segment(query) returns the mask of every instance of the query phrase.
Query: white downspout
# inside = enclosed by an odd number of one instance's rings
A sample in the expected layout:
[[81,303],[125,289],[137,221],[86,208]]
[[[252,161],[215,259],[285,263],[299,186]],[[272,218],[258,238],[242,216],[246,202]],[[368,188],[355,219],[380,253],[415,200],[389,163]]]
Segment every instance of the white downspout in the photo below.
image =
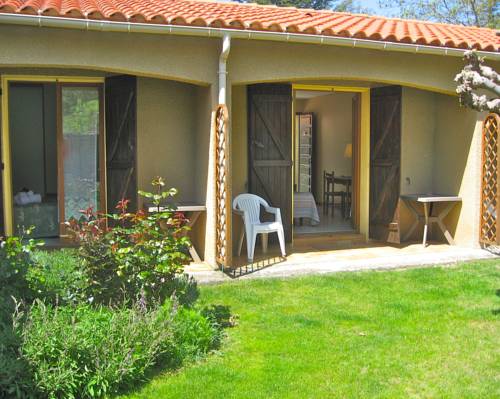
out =
[[227,33],[223,35],[222,42],[222,50],[220,54],[219,61],[218,78],[219,84],[218,88],[219,90],[218,99],[218,103],[221,104],[226,105],[226,96],[227,78],[227,60],[229,55],[231,43],[231,36]]

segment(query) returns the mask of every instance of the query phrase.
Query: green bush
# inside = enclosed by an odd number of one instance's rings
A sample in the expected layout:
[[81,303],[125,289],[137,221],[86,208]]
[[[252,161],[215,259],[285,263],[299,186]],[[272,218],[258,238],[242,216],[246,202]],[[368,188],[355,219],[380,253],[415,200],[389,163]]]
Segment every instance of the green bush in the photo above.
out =
[[160,208],[160,202],[177,194],[175,189],[162,191],[165,183],[160,177],[153,181],[156,193],[138,192],[147,198],[157,207],[157,211],[149,214],[142,210],[131,214],[127,209],[129,200],[121,200],[116,207],[118,213],[106,215],[97,214],[91,208],[84,212],[83,219],[79,221],[71,220],[67,225],[80,246],[79,253],[82,259],[82,265],[90,281],[88,296],[97,303],[118,305],[123,303],[124,298],[135,299],[142,293],[150,300],[162,299],[168,296],[171,283],[183,270],[183,266],[188,260],[189,241],[185,234],[185,222],[181,215],[174,212],[172,207]]
[[[33,295],[25,278],[32,263],[31,253],[40,244],[34,240],[24,240],[24,237],[8,237],[0,241],[0,398],[10,398],[15,397],[19,398],[30,397],[33,390],[31,375],[27,364],[20,358],[19,347],[19,340],[13,330],[12,314],[16,306],[16,301],[32,301]],[[28,229],[27,234],[31,233]]]
[[221,332],[211,320],[202,314],[199,310],[186,308],[180,308],[174,320],[174,334],[177,352],[177,356],[182,359],[191,358],[196,358],[204,354],[213,348],[218,346],[221,338]]
[[86,304],[74,307],[68,306],[55,307],[36,301],[29,310],[25,322],[18,325],[19,333],[22,338],[22,353],[32,369],[37,392],[46,397],[53,398],[97,398],[116,393],[144,379],[148,371],[155,365],[179,365],[184,359],[202,355],[211,349],[218,341],[219,332],[215,326],[199,312],[193,309],[186,310],[168,301],[162,306],[156,305],[146,308],[141,300],[129,308],[123,306],[116,309]]
[[68,304],[75,303],[86,300],[85,294],[88,283],[88,279],[81,265],[81,261],[78,257],[77,251],[73,249],[61,249],[63,250],[43,251],[37,251],[32,254],[33,263],[27,273],[27,278],[31,290],[35,293],[36,297],[48,303],[56,304]]
[[21,357],[19,349],[20,342],[18,337],[13,331],[11,322],[9,323],[0,322],[0,398],[26,398],[33,397],[34,386],[32,377],[29,366],[25,360]]

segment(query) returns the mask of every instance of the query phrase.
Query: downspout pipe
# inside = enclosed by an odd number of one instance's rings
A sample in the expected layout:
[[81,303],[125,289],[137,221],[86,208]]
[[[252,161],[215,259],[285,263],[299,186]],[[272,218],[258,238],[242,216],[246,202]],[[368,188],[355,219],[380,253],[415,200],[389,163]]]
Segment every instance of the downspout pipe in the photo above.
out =
[[219,89],[218,96],[218,103],[226,106],[227,94],[227,60],[230,52],[231,44],[231,38],[229,34],[225,34],[222,38],[222,49],[219,58],[218,81],[219,84],[218,89]]
[[[366,39],[280,32],[257,31],[207,27],[137,23],[96,20],[8,13],[0,13],[0,24],[20,25],[53,28],[62,28],[93,31],[178,35],[205,37],[223,37],[228,34],[232,39],[281,41],[295,43],[326,45],[361,48],[377,50],[461,57],[467,49],[462,49],[405,43],[399,43]],[[482,51],[477,51],[478,55],[485,57],[490,60],[500,61],[500,52]]]

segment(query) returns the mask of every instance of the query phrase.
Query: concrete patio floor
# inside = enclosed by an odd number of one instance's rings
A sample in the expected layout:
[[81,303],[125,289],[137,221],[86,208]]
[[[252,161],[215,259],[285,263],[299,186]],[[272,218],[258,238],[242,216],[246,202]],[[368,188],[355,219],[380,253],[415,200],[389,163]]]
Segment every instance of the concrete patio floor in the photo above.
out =
[[302,275],[330,273],[348,271],[375,270],[393,269],[455,263],[465,261],[498,258],[500,262],[500,257],[488,251],[478,248],[467,248],[432,242],[425,249],[421,243],[409,243],[394,245],[359,241],[354,235],[343,240],[333,240],[323,237],[315,239],[299,240],[295,241],[293,248],[287,248],[288,255],[285,259],[280,257],[276,247],[271,247],[266,255],[257,250],[253,265],[246,262],[246,255],[234,259],[235,268],[226,271],[215,270],[205,263],[191,264],[186,268],[186,272],[193,276],[200,284],[215,283],[237,279],[280,278]]

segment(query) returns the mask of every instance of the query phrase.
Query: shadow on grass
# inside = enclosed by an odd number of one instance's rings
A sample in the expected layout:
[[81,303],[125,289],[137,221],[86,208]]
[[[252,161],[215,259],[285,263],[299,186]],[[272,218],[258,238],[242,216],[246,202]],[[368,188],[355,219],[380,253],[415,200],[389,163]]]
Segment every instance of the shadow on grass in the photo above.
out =
[[[492,312],[493,315],[500,315],[500,308],[495,308],[497,309],[493,309]],[[500,289],[497,289],[495,293],[496,296],[500,297]]]

